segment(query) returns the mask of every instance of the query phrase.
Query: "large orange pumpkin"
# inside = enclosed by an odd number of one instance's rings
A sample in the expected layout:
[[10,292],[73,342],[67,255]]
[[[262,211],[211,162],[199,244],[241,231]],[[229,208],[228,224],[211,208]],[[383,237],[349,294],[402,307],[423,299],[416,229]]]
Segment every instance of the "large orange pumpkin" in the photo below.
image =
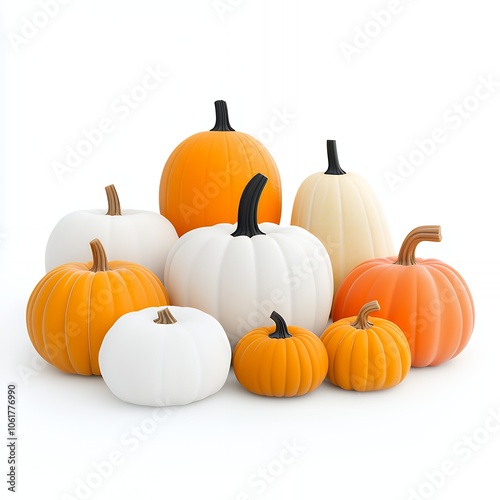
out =
[[240,195],[248,182],[255,174],[260,173],[268,178],[268,186],[259,203],[258,221],[279,223],[281,215],[281,186],[279,174],[275,162],[266,148],[256,139],[247,134],[235,131],[230,125],[226,103],[222,101],[215,101],[216,125],[209,131],[201,132],[191,136],[178,145],[166,162],[161,179],[159,197],[160,211],[174,226],[179,236],[195,228],[214,225],[220,223],[236,223]]
[[32,292],[27,306],[26,317],[28,333],[34,347],[44,359],[64,372],[85,375],[100,375],[98,356],[103,339],[109,329],[119,317],[126,313],[139,310],[147,307],[168,305],[168,298],[162,283],[151,271],[137,264],[117,260],[108,262],[105,252],[100,241],[96,239],[91,242],[93,261],[88,263],[69,263],[57,267],[44,276]]
[[333,307],[333,321],[356,314],[363,305],[372,300],[379,300],[380,310],[372,314],[390,320],[401,328],[408,340],[412,356],[412,366],[418,367],[438,365],[456,356],[464,349],[472,334],[474,322],[474,307],[472,298],[466,283],[459,273],[450,266],[437,259],[422,259],[414,257],[417,244],[424,241],[441,241],[440,226],[421,226],[410,232],[402,244],[398,257],[392,257],[368,260],[355,268],[345,279],[336,294]]

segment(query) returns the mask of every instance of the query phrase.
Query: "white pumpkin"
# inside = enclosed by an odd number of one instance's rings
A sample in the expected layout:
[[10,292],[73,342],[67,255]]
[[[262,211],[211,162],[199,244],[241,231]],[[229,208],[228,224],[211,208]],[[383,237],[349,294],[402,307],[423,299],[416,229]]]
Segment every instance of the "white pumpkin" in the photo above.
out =
[[327,140],[327,149],[329,165],[325,173],[314,173],[303,181],[296,195],[292,211],[291,224],[304,228],[319,238],[327,249],[331,260],[336,290],[350,271],[365,260],[393,255],[394,249],[391,236],[381,207],[368,183],[360,176],[354,173],[345,173],[339,164],[335,140]]
[[55,226],[49,238],[46,249],[45,262],[47,272],[60,265],[70,262],[86,262],[92,259],[88,242],[96,238],[100,240],[105,248],[109,259],[129,261],[140,264],[152,271],[162,281],[167,254],[171,247],[178,239],[175,229],[171,223],[159,213],[129,209],[121,210],[119,200],[114,185],[106,186],[106,192],[108,199],[108,211],[100,209],[75,211],[62,218]]
[[99,363],[103,379],[111,391],[122,400],[139,405],[156,406],[182,405],[203,399],[219,391],[225,383],[229,372],[231,360],[231,350],[226,334],[218,321],[206,313],[192,308],[169,306],[167,307],[152,307],[123,315],[114,324],[104,338],[99,354]]
[[322,243],[313,235],[299,227],[282,227],[273,223],[257,224],[258,200],[267,180],[265,176],[258,174],[247,184],[240,201],[237,224],[218,224],[211,227],[197,228],[183,235],[169,253],[165,268],[165,281],[172,304],[195,307],[213,315],[223,325],[233,348],[244,334],[259,326],[272,325],[269,315],[278,308],[289,323],[312,331],[319,336],[327,325],[333,294],[333,280],[330,259]]

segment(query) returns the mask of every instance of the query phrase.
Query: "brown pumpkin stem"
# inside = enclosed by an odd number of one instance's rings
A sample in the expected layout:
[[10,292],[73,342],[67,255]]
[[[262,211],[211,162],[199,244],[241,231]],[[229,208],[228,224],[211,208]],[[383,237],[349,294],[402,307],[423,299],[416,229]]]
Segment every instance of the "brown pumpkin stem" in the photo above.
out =
[[369,302],[362,306],[355,321],[351,324],[354,328],[359,329],[365,330],[372,327],[373,325],[368,319],[369,312],[370,313],[381,309],[377,300]]
[[410,265],[416,265],[417,263],[415,255],[415,251],[418,244],[423,241],[439,242],[442,238],[441,233],[441,227],[437,225],[430,225],[426,226],[420,226],[412,230],[406,237],[401,246],[398,258],[394,264],[409,266]]
[[165,309],[158,311],[158,315],[157,319],[154,320],[155,323],[160,324],[173,324],[177,322],[175,318],[172,314],[168,307],[165,308]]
[[111,185],[105,187],[107,197],[108,205],[108,210],[106,215],[115,216],[122,216],[119,198],[115,187],[112,183]]
[[275,311],[273,311],[270,317],[276,324],[276,328],[274,332],[268,335],[269,338],[279,339],[283,339],[292,337],[288,330],[286,323],[282,316]]
[[93,239],[90,243],[92,253],[93,265],[89,270],[93,272],[106,271],[110,270],[110,267],[108,265],[108,260],[103,246],[99,239]]

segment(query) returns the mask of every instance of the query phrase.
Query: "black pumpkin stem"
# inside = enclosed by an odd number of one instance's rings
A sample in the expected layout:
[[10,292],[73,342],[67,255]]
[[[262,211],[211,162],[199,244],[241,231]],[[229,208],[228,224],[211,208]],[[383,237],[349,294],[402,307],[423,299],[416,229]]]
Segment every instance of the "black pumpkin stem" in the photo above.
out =
[[225,101],[221,100],[217,100],[214,104],[215,104],[216,118],[215,126],[210,131],[233,131],[236,130],[232,128],[229,121],[227,105]]
[[327,140],[327,146],[328,168],[324,173],[330,175],[343,175],[347,173],[340,167],[337,151],[336,142],[335,140]]
[[273,311],[270,317],[276,324],[276,330],[272,333],[268,335],[269,338],[278,339],[283,339],[292,337],[288,330],[286,323],[282,316],[275,311]]
[[256,235],[265,235],[258,227],[257,214],[260,197],[268,179],[263,175],[258,173],[247,184],[241,196],[238,211],[238,221],[236,230],[232,234],[233,237],[242,236],[252,237]]

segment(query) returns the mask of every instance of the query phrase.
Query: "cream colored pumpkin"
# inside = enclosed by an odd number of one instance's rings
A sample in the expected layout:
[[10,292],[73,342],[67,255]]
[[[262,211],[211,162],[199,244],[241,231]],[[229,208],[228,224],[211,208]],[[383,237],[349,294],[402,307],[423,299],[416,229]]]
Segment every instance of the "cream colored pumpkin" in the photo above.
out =
[[368,183],[360,175],[344,172],[339,165],[335,141],[327,140],[327,148],[329,164],[326,172],[314,174],[305,179],[298,191],[293,206],[291,224],[304,228],[321,240],[329,254],[332,265],[335,286],[336,291],[343,280],[352,269],[365,260],[394,255],[394,251],[391,236],[381,207]]

